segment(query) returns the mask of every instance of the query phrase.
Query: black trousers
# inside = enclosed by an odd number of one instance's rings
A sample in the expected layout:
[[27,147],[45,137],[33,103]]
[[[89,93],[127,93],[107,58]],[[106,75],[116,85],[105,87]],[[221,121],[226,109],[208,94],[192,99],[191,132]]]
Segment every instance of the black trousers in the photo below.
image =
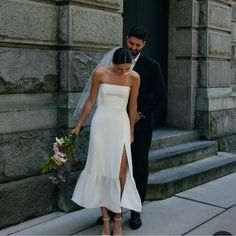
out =
[[133,174],[137,189],[139,193],[142,203],[144,202],[146,194],[148,177],[148,156],[152,138],[152,130],[143,130],[145,131],[140,131],[134,132],[134,141],[131,146],[132,157],[133,167]]

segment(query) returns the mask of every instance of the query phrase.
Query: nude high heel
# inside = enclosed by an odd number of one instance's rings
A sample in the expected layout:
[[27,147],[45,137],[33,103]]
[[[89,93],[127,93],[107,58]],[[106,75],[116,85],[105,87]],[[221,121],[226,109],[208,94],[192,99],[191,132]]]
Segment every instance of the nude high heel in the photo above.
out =
[[113,230],[113,235],[120,236],[122,235],[122,229],[121,224],[122,218],[120,217],[121,218],[114,217],[114,224],[120,223],[120,233],[118,234],[114,233],[114,232]]
[[[109,227],[110,227],[110,217],[106,218],[102,218],[103,222],[103,226],[105,223],[109,223]],[[105,230],[103,228],[102,235],[102,236],[111,235],[110,230],[109,228],[109,233],[110,234],[107,234],[103,231]]]

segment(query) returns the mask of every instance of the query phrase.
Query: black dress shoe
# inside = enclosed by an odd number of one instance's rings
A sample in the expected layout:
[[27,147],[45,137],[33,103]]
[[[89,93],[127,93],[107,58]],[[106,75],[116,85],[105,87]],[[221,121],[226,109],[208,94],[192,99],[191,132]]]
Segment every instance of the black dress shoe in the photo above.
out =
[[129,227],[134,230],[135,230],[141,227],[142,223],[140,216],[140,213],[133,211],[131,211],[131,217],[129,221]]
[[[101,216],[97,218],[96,223],[98,225],[103,225],[103,216]],[[109,212],[111,219],[109,220],[113,221],[113,220],[115,213],[114,213],[110,211]]]
[[101,216],[97,218],[96,223],[98,225],[102,225],[103,223],[103,217]]

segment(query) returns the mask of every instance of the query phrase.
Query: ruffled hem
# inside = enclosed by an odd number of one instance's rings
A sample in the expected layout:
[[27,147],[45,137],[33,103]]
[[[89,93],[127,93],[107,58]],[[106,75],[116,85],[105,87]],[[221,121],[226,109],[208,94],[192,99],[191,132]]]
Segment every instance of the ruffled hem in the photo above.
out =
[[105,176],[93,175],[89,174],[84,170],[81,174],[78,180],[73,194],[72,199],[75,203],[83,207],[88,208],[92,208],[105,207],[113,212],[120,213],[122,207],[124,207],[139,212],[141,211],[141,203],[140,198],[137,191],[134,180],[127,172],[127,178],[122,197],[120,200],[120,183],[119,179],[115,178],[111,178],[110,176]]

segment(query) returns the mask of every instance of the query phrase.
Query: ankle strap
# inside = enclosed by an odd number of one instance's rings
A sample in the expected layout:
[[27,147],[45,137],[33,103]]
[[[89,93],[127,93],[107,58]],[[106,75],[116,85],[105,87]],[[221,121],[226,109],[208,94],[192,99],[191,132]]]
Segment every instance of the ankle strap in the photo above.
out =
[[121,216],[120,218],[114,217],[114,220],[117,221],[121,221],[122,220]]
[[109,221],[110,219],[110,217],[106,218],[102,218],[104,222],[105,221]]

